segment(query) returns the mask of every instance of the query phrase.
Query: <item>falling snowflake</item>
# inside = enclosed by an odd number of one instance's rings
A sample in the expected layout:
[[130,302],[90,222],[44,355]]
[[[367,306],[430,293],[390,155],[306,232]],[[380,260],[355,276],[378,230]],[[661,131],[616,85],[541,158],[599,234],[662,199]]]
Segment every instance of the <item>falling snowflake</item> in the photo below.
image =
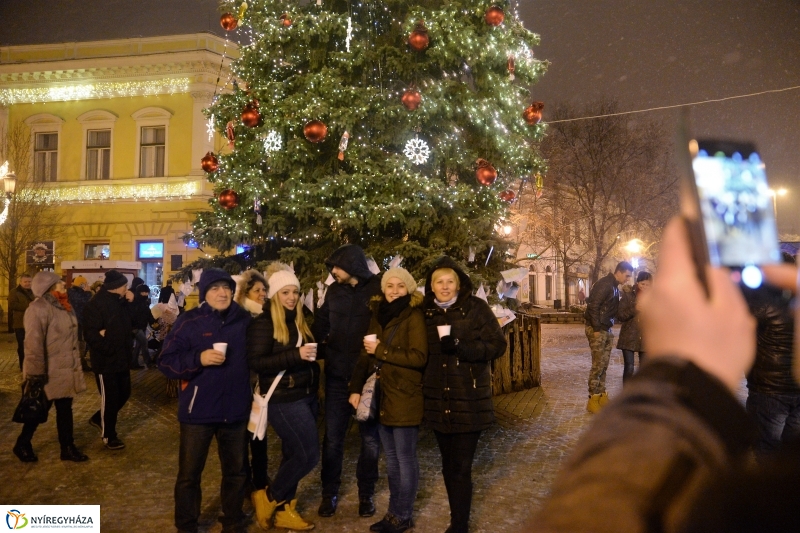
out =
[[214,132],[215,134],[214,123],[214,117],[213,113],[209,119],[208,118],[207,124],[207,128],[208,140],[209,142],[213,140]]
[[408,141],[405,146],[404,153],[414,164],[419,165],[424,164],[428,159],[431,152],[429,146],[425,141],[418,138],[415,138]]
[[272,130],[267,136],[264,141],[264,148],[267,153],[278,151],[282,148],[282,140],[280,136],[276,131]]

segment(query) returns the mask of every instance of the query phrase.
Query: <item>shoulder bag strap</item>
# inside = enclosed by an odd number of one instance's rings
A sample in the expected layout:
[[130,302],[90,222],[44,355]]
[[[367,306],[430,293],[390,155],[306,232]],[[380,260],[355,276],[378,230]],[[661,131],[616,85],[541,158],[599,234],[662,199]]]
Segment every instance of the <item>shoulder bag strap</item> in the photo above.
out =
[[[400,324],[398,323],[393,329],[391,333],[386,342],[386,344],[390,346],[390,344]],[[378,361],[376,364],[376,371],[379,371],[382,365],[383,365],[383,361]]]

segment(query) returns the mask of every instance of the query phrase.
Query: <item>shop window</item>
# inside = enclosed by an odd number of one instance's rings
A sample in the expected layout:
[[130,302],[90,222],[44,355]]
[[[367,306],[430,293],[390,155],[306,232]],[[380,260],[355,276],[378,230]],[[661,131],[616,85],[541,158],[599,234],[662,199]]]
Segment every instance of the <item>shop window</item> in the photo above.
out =
[[89,260],[98,259],[102,260],[110,258],[110,243],[89,243],[84,245],[84,260]]

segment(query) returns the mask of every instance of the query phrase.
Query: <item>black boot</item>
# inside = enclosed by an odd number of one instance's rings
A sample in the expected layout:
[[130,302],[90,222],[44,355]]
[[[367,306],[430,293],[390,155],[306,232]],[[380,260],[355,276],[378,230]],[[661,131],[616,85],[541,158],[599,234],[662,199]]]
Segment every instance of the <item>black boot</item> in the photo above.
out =
[[81,462],[86,461],[90,458],[78,450],[74,444],[70,444],[61,448],[61,460],[66,461]]
[[338,500],[337,496],[323,496],[318,511],[318,515],[322,517],[330,517],[334,515],[336,511]]
[[21,462],[34,462],[38,461],[38,457],[35,454],[30,443],[21,443],[17,442],[13,449],[13,453],[18,457]]
[[359,517],[370,517],[374,515],[376,511],[374,504],[373,497],[369,496],[370,497],[360,497],[359,502]]

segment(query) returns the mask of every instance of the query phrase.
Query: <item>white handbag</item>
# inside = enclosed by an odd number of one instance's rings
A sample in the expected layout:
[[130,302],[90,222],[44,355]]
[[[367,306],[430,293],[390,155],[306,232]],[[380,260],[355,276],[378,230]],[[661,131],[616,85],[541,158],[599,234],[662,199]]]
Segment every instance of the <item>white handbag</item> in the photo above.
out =
[[[253,396],[250,417],[246,428],[253,434],[253,440],[264,440],[266,432],[267,422],[268,403],[285,371],[284,369],[276,377],[273,381],[266,395],[262,396],[260,392],[260,381],[257,385]],[[302,334],[298,329],[298,339],[296,347],[302,346]]]

